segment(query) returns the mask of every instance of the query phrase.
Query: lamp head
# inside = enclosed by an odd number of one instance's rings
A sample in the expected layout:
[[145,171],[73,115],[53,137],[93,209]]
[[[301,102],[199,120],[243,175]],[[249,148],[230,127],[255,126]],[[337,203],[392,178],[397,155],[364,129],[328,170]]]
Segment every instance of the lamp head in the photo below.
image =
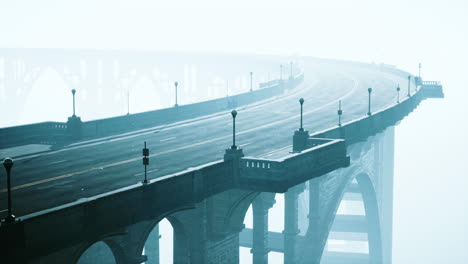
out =
[[237,111],[236,110],[232,110],[231,114],[234,119],[235,119],[237,115]]
[[7,171],[10,170],[14,163],[12,159],[10,158],[5,158],[3,162],[3,164],[5,168]]

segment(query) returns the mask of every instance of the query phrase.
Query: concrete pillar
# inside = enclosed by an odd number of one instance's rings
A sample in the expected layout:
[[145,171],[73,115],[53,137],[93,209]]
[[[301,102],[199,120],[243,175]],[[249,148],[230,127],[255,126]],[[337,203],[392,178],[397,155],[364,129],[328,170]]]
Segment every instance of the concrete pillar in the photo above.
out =
[[296,248],[297,238],[299,233],[298,224],[298,196],[300,192],[294,187],[286,192],[284,196],[285,207],[284,220],[284,229],[283,233],[284,237],[284,263],[289,264],[296,263]]
[[148,259],[145,264],[159,264],[159,241],[161,237],[159,231],[159,224],[155,226],[153,230],[150,234],[147,240],[145,248],[145,255],[146,255]]
[[389,127],[384,134],[383,155],[382,160],[383,171],[382,180],[380,181],[381,187],[378,191],[380,195],[380,221],[382,245],[382,258],[384,264],[392,264],[392,244],[393,222],[393,191],[394,159],[394,127]]
[[264,264],[268,263],[268,211],[270,207],[264,199],[261,193],[254,201],[252,205],[253,213],[253,228],[252,247],[251,251],[253,258],[253,264]]
[[359,174],[356,178],[359,184],[363,198],[365,211],[366,215],[368,234],[369,256],[371,264],[382,264],[382,243],[380,230],[379,211],[376,196],[371,179],[365,173]]
[[239,263],[239,231],[234,233],[226,234],[223,238],[215,240],[211,240],[207,241],[206,257],[207,261],[204,263],[215,264],[224,264]]
[[322,252],[320,252],[320,243],[321,243],[319,239],[320,235],[320,215],[319,208],[320,201],[319,197],[320,185],[320,178],[315,178],[308,181],[309,187],[309,215],[308,213],[309,223],[308,227],[309,229],[309,235],[313,237],[313,242],[310,246],[314,252],[313,256],[317,258],[314,259],[309,262],[317,264],[320,263]]

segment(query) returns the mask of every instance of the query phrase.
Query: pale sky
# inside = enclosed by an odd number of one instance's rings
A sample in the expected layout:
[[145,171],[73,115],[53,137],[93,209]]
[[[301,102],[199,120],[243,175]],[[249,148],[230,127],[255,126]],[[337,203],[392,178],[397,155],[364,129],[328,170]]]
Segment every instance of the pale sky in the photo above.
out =
[[1,0],[0,8],[0,47],[50,47],[138,49],[207,51],[218,51],[252,53],[296,54],[367,61],[385,62],[399,65],[408,70],[416,71],[417,62],[423,62],[429,72],[433,60],[441,60],[455,50],[461,50],[468,45],[467,34],[467,2],[462,0],[436,1],[376,1],[368,0],[346,1],[321,1],[299,0],[282,1],[272,0],[253,1],[185,0],[157,1],[143,0],[135,1],[103,0],[99,1],[21,0],[9,1]]

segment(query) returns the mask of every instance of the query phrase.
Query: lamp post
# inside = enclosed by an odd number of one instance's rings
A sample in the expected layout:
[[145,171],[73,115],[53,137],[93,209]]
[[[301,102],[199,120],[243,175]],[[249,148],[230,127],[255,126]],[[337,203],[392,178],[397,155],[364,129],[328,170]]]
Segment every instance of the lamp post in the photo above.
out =
[[396,87],[397,93],[397,103],[400,103],[400,99],[398,98],[400,98],[399,93],[400,95],[400,89],[399,84],[397,88]]
[[250,92],[254,91],[253,90],[253,72],[250,72]]
[[237,111],[235,110],[234,109],[231,113],[233,120],[233,146],[232,144],[231,149],[237,149],[237,147],[235,143],[235,120],[237,115]]
[[142,162],[143,160],[144,170],[144,180],[141,182],[144,184],[150,183],[149,182],[147,178],[147,167],[149,164],[149,149],[147,148],[146,141],[144,141],[144,147],[142,151],[143,157]]
[[407,96],[410,97],[411,96],[410,93],[410,83],[411,77],[409,74],[408,79],[408,92]]
[[130,92],[128,87],[127,90],[127,115],[129,115],[130,105],[130,98],[129,100],[130,96]]
[[179,106],[178,105],[178,85],[179,83],[177,81],[174,83],[175,87],[175,107]]
[[304,131],[303,126],[303,107],[304,99],[302,98],[299,99],[300,107],[300,126],[299,131]]
[[418,77],[421,78],[421,63],[419,63],[419,72]]
[[5,223],[12,223],[15,221],[15,217],[12,213],[12,209],[11,192],[11,169],[14,163],[12,159],[10,158],[5,158],[3,162],[3,164],[6,170],[7,176],[7,181],[8,201],[8,214],[6,218],[4,219]]
[[230,96],[229,95],[228,91],[229,93],[229,82],[230,81],[226,80],[226,87],[225,85],[226,89],[226,97]]
[[290,65],[290,78],[294,77],[293,76],[293,63],[291,60]]
[[77,90],[73,89],[70,91],[72,92],[73,100],[73,117],[76,117],[75,110],[75,95],[76,91]]
[[339,108],[337,112],[338,116],[338,126],[341,127],[341,117],[343,113],[343,112],[341,108],[341,100],[339,100]]
[[280,64],[280,81],[282,81],[282,70],[283,66],[284,65]]
[[368,111],[367,115],[370,116],[372,115],[371,110],[371,98],[372,88],[368,88]]

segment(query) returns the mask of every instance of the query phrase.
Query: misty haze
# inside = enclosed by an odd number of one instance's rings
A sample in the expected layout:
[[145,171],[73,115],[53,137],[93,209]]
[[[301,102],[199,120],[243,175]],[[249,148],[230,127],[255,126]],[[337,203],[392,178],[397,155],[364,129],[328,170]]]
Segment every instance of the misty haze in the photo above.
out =
[[468,39],[466,32],[468,4],[461,0],[396,2],[380,3],[368,0],[347,1],[216,1],[212,0],[138,1],[82,1],[78,2],[22,0],[0,3],[0,200],[0,263],[126,263],[245,263],[388,264],[425,263],[468,263],[468,178],[466,126]]

